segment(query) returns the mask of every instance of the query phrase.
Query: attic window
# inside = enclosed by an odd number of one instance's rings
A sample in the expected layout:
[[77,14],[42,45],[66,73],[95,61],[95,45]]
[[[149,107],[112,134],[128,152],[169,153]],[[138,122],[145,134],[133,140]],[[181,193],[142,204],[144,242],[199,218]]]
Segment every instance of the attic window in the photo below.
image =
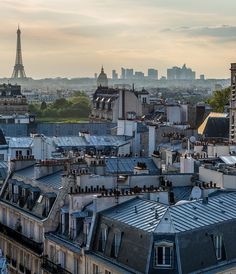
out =
[[108,234],[108,229],[107,225],[103,224],[101,226],[100,236],[99,243],[99,250],[103,252],[104,252],[106,245],[107,238]]
[[155,243],[154,248],[154,266],[159,267],[168,267],[168,268],[172,267],[173,261],[173,243],[167,242],[158,242],[160,243]]
[[220,234],[216,234],[218,235],[212,235],[212,238],[215,249],[216,259],[219,260],[225,259],[225,251],[223,243],[223,236]]
[[116,230],[114,234],[114,236],[112,246],[111,253],[111,257],[117,258],[118,257],[121,243],[122,234],[120,230]]

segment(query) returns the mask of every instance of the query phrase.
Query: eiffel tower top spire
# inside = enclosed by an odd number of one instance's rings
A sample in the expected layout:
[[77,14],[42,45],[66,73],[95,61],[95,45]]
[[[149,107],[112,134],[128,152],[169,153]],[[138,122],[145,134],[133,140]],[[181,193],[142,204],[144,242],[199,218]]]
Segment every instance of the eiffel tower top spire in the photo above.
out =
[[11,79],[12,78],[26,78],[26,74],[25,73],[22,59],[21,42],[21,31],[19,26],[18,24],[17,35],[17,39],[16,56],[15,64],[12,75]]

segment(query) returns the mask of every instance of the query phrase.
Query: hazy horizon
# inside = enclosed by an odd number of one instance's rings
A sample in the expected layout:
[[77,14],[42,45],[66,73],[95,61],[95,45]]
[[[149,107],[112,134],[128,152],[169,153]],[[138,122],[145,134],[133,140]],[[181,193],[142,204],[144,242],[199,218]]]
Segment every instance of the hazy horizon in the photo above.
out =
[[234,47],[236,40],[236,20],[234,13],[236,2],[232,0],[225,1],[217,0],[198,1],[188,0],[136,0],[89,0],[85,1],[67,0],[26,0],[21,3],[15,0],[1,0],[0,5],[2,13],[2,26],[0,30],[1,40],[1,61],[0,78],[11,76],[15,60],[16,42],[16,30],[19,22],[22,33],[22,45],[23,61],[27,76],[37,79],[51,77],[93,77],[94,73],[99,73],[102,64],[109,77],[112,69],[116,69],[119,74],[122,66],[147,73],[147,68],[158,68],[159,76],[166,75],[166,69],[173,66],[181,66],[185,63],[195,71],[199,74],[205,74],[207,78],[229,78],[230,74],[229,68],[231,63],[236,61],[236,55]]

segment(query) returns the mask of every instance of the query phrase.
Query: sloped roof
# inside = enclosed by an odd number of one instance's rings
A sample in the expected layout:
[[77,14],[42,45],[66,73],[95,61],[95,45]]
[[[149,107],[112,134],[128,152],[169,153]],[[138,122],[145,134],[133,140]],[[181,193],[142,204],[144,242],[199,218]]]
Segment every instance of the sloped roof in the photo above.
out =
[[149,174],[158,174],[161,172],[160,171],[156,166],[152,158],[148,157],[120,157],[118,158],[108,158],[105,160],[106,166],[106,173],[116,174],[118,171],[118,173],[129,174],[133,174],[134,167],[136,166],[138,162],[145,163],[147,167],[149,170]]
[[[133,199],[117,206],[117,207],[106,210],[103,214],[105,216],[116,220],[126,224],[134,227],[148,232],[152,232],[155,228],[168,207],[162,204],[158,203],[148,200],[137,198]],[[155,218],[155,213],[157,209],[159,218]]]
[[222,113],[210,112],[208,116],[207,116],[203,122],[198,128],[198,134],[199,134],[203,135],[206,129],[208,122],[209,118],[226,118],[227,116],[227,114],[226,113]]
[[210,117],[208,120],[208,121],[203,134],[206,136],[204,137],[216,137],[228,139],[229,137],[229,118],[227,117]]
[[[186,201],[180,205],[167,206],[157,202],[146,200],[142,198],[135,198],[129,201],[107,210],[101,213],[104,216],[145,231],[150,232],[158,231],[159,226],[166,222],[171,228],[169,233],[180,233],[186,231],[198,229],[202,227],[224,222],[236,219],[236,192],[235,192],[209,197],[208,204],[203,204],[202,199],[195,201]],[[165,230],[161,232],[167,233],[165,224]],[[158,218],[155,215],[156,210]]]

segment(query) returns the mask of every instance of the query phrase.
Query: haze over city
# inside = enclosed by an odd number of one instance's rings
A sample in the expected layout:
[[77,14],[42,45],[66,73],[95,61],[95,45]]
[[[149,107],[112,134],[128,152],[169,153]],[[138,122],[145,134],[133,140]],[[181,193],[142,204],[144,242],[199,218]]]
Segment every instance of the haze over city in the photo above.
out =
[[2,62],[0,77],[10,77],[15,60],[16,34],[17,25],[19,22],[22,32],[22,47],[24,63],[27,76],[35,78],[56,77],[76,77],[93,76],[94,72],[99,72],[102,64],[109,76],[113,68],[120,72],[120,67],[132,67],[146,72],[148,67],[153,67],[159,69],[159,75],[166,75],[166,68],[176,65],[181,66],[185,63],[196,71],[198,77],[202,72],[209,78],[229,78],[229,63],[235,60],[236,21],[234,13],[236,6],[236,2],[232,0],[225,1],[217,0],[200,1],[186,0],[173,1],[169,0],[142,0],[138,1],[126,0],[117,1],[113,0],[91,0],[85,1],[65,0],[28,0],[21,2],[14,0],[1,0],[0,5],[2,19],[0,54]]

